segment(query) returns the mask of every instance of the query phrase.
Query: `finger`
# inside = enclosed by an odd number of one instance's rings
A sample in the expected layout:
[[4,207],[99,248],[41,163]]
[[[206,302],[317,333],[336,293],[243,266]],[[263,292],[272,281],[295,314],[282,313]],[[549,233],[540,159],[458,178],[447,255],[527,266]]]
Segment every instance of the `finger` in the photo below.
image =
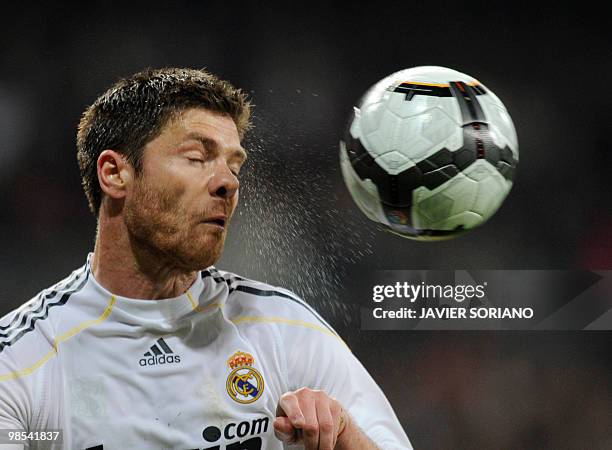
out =
[[305,422],[305,418],[300,406],[300,404],[297,398],[293,393],[287,393],[282,395],[277,406],[277,416],[287,416],[294,428],[303,428]]
[[335,444],[336,426],[331,412],[329,399],[325,397],[325,400],[322,399],[316,402],[316,410],[319,428],[319,450],[332,450]]
[[305,418],[305,423],[302,429],[303,440],[306,450],[318,450],[319,446],[319,426],[317,416],[315,395],[303,395],[300,400],[300,406]]
[[297,436],[296,429],[292,425],[290,420],[286,417],[277,417],[274,421],[273,425],[276,437],[280,440],[286,443],[293,443],[297,441]]
[[332,402],[330,405],[330,409],[333,420],[334,426],[334,437],[333,446],[335,447],[337,441],[340,434],[344,429],[346,422],[346,415],[343,409],[340,404],[336,400],[332,398]]

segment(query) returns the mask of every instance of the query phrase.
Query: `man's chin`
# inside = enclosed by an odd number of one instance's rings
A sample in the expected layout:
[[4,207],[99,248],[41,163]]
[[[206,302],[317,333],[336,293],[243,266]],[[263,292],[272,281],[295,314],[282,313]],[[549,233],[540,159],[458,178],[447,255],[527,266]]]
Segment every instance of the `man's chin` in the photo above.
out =
[[203,254],[193,255],[192,253],[187,255],[182,255],[176,259],[180,260],[179,264],[187,271],[201,271],[215,264],[219,259],[219,255]]
[[191,242],[192,245],[188,248],[184,249],[181,259],[188,270],[194,270],[201,271],[215,264],[220,259],[224,244],[224,236],[222,238],[213,239],[208,238],[204,240],[198,240]]

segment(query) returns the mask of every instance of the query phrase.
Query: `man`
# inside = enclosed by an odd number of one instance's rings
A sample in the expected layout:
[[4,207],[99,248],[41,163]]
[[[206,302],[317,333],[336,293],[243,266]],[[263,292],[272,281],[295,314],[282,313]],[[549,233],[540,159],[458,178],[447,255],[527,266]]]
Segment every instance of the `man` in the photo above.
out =
[[[82,268],[0,320],[0,428],[26,431],[61,430],[61,443],[55,438],[55,448],[94,449],[122,449],[193,448],[245,450],[282,448],[284,444],[297,444],[307,449],[403,449],[411,447],[383,393],[332,329],[310,306],[288,291],[215,269],[238,198],[238,176],[247,155],[240,142],[249,127],[250,105],[242,92],[204,71],[187,69],[146,70],[115,84],[84,112],[77,135],[78,160],[89,205],[99,221],[95,248]],[[33,434],[31,448],[44,444]]]

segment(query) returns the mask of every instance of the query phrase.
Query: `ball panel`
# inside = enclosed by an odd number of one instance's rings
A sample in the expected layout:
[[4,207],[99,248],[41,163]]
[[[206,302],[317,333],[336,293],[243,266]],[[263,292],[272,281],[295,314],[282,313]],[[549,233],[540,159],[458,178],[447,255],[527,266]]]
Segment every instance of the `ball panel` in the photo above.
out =
[[[430,153],[426,152],[424,153],[423,158],[428,156],[440,149],[453,134],[459,133],[456,121],[452,120],[447,112],[439,108],[436,108],[429,111],[421,116],[421,135],[432,143]],[[406,148],[406,151],[410,151],[410,148]],[[420,159],[420,156],[414,156]]]
[[365,133],[361,136],[361,141],[364,146],[375,158],[388,152],[396,149],[395,144],[400,123],[400,119],[385,109],[381,109],[375,112],[380,116],[380,125],[371,132]]
[[377,187],[371,180],[363,180],[358,176],[349,160],[345,145],[342,141],[340,147],[340,157],[342,174],[348,189],[353,199],[362,212],[371,220],[378,222],[386,222],[386,218],[381,205]]
[[[518,142],[515,129],[511,119],[504,106],[499,101],[494,99],[488,94],[482,97],[481,103],[490,127],[491,136],[496,145],[502,148],[507,146],[511,149],[518,149]],[[518,158],[518,152],[513,151],[517,160]]]
[[439,192],[434,194],[430,191],[425,194],[417,191],[425,190],[428,188],[419,188],[414,192],[414,196],[419,199],[415,200],[413,210],[413,221],[416,227],[423,229],[431,229],[433,224],[442,220],[449,216],[453,206],[453,198],[447,195],[443,192]]
[[432,224],[432,228],[446,230],[468,230],[479,226],[484,220],[482,216],[472,211],[464,211],[446,218],[439,222]]
[[381,100],[373,103],[362,105],[362,108],[356,108],[359,112],[362,133],[366,135],[376,132],[380,128],[386,108],[384,102]]
[[387,103],[387,108],[397,116],[403,119],[411,117],[415,117],[437,107],[441,99],[433,96],[415,96],[409,101],[406,100],[406,95],[401,93],[391,93]]
[[413,162],[405,156],[405,152],[393,150],[380,156],[375,160],[379,165],[387,170],[390,174],[395,175],[415,165]]
[[[457,225],[455,224],[450,227],[441,227],[439,224],[444,222],[447,217],[469,211],[475,200],[479,184],[460,173],[458,175],[432,190],[424,186],[416,189],[413,194],[413,202],[415,210],[414,222],[421,228],[426,229],[432,229],[453,230]],[[464,228],[469,228],[466,223]]]
[[469,209],[479,214],[486,220],[492,216],[502,204],[510,189],[511,185],[499,172],[496,168],[492,167],[488,162],[480,160],[464,171],[464,175],[477,182],[478,190],[474,202]]

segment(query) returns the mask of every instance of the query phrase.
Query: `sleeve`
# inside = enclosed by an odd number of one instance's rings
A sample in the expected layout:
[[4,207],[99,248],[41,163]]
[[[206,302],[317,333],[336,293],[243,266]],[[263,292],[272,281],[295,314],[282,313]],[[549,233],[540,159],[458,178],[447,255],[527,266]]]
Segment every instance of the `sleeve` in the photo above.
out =
[[[48,340],[42,338],[36,333],[27,333],[19,340],[11,339],[16,334],[11,334],[4,340],[0,340],[0,430],[5,430],[29,432],[40,431],[61,430],[63,434],[63,441],[47,444],[45,448],[59,449],[63,444],[67,444],[65,427],[63,425],[59,393],[62,388],[51,381],[58,378],[52,376],[57,370],[57,363],[54,350],[50,348]],[[9,449],[33,449],[41,447],[36,440],[19,446],[7,444],[3,437],[0,441],[0,450]]]
[[345,344],[328,325],[312,315],[308,321],[304,321],[304,326],[298,326],[284,337],[284,349],[286,353],[288,384],[291,391],[304,387],[323,390],[329,395],[335,397],[350,414],[357,424],[378,447],[384,450],[412,449],[411,443],[402,428],[390,404],[382,391],[370,375]]
[[0,429],[3,435],[0,439],[0,449],[20,449],[25,447],[22,445],[14,445],[10,444],[5,440],[7,431],[28,431],[32,411],[31,394],[32,390],[26,378],[16,377],[19,371],[18,364],[10,348],[4,348],[0,355]]

